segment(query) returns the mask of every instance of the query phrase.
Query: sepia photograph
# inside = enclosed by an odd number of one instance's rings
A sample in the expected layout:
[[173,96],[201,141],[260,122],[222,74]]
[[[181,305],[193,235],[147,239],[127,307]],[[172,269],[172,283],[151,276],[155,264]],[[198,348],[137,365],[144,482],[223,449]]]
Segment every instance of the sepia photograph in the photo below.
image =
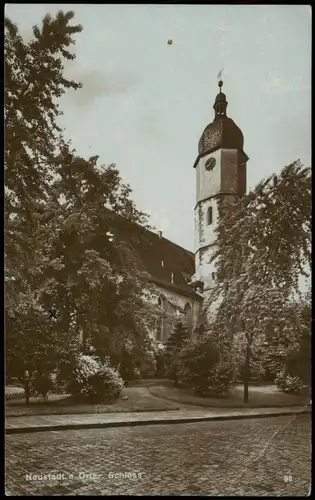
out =
[[222,4],[218,5],[170,4],[5,4],[4,35],[4,242],[5,489],[5,496],[163,496],[306,497],[311,495],[311,415],[312,411],[311,344],[312,315],[311,272],[312,179],[311,168],[311,46],[312,13],[310,5]]

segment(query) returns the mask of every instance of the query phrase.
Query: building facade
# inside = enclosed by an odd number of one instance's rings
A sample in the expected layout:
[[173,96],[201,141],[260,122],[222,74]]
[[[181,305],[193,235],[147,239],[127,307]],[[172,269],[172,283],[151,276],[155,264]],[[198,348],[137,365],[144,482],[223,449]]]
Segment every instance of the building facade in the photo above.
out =
[[156,295],[153,299],[158,307],[160,313],[154,332],[150,332],[153,337],[160,343],[165,343],[177,319],[185,323],[190,336],[197,325],[202,304],[202,296],[190,286],[190,283],[195,271],[194,253],[189,251],[165,238],[163,236],[162,232],[156,233],[149,231],[144,231],[139,228],[133,227],[133,244],[137,249],[137,253],[141,261],[145,271],[151,276],[151,281],[155,285]]
[[[220,200],[227,202],[235,197],[244,195],[246,191],[246,167],[248,158],[244,150],[244,139],[241,130],[227,114],[228,103],[225,95],[222,91],[223,82],[219,80],[219,90],[213,106],[214,112],[213,121],[207,125],[202,134],[198,146],[198,155],[193,166],[196,174],[196,203],[194,211],[195,231],[195,254],[163,237],[161,232],[157,233],[143,229],[133,224],[125,227],[123,233],[123,238],[137,249],[137,253],[144,267],[156,287],[157,295],[154,299],[159,307],[160,315],[154,331],[149,333],[159,342],[165,343],[177,319],[183,321],[191,334],[201,320],[202,305],[207,298],[215,281],[215,264],[210,260],[215,250],[216,228],[218,221],[218,205]],[[211,304],[210,309],[215,310],[216,304]]]

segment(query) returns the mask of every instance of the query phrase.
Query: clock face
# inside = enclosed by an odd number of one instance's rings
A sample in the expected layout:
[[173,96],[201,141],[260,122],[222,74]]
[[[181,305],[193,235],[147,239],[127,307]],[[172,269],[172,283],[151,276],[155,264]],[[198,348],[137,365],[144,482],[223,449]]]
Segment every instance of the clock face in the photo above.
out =
[[205,164],[205,168],[207,171],[211,171],[214,167],[216,163],[216,162],[215,158],[212,157],[208,159]]

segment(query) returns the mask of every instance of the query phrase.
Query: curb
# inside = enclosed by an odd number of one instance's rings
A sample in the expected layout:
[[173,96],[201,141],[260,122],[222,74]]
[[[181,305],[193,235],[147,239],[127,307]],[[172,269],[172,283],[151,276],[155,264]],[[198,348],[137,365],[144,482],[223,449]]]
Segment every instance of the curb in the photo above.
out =
[[[37,413],[39,414],[33,413],[27,414],[19,413],[8,415],[6,413],[6,418],[21,418],[30,417],[53,416],[51,417],[57,416],[72,415],[77,417],[78,416],[95,414],[104,415],[108,415],[129,413],[130,412],[118,411],[114,411],[110,412],[103,412],[97,413],[99,412],[91,413],[47,413],[48,414],[42,413]],[[132,410],[132,413],[142,413],[163,412],[167,411],[171,412],[180,410],[180,407],[175,407],[170,409],[160,408],[142,409]]]
[[66,424],[42,426],[7,428],[5,429],[5,433],[9,435],[15,434],[34,433],[52,431],[91,429],[130,427],[153,425],[159,425],[182,424],[198,422],[216,421],[239,420],[261,418],[266,418],[283,416],[311,414],[311,410],[301,410],[298,412],[292,411],[286,411],[274,413],[233,415],[203,416],[177,418],[173,419],[153,420],[137,420],[129,421],[107,422],[72,424]]
[[[198,403],[183,401],[180,402],[172,398],[168,397],[164,395],[156,395],[151,389],[152,386],[149,386],[148,389],[149,393],[156,398],[163,399],[167,401],[184,405],[193,406],[198,406],[201,408],[208,408],[210,409],[215,408],[219,408],[223,410],[226,409],[228,410],[233,409],[238,410],[244,409],[244,405],[240,406],[230,405],[221,405],[221,406],[217,404],[209,405]],[[254,409],[263,408],[275,408],[296,407],[300,407],[304,404],[299,403],[287,404],[286,405],[280,404],[262,404],[256,405],[246,404],[246,408]],[[305,403],[306,405],[306,400]]]

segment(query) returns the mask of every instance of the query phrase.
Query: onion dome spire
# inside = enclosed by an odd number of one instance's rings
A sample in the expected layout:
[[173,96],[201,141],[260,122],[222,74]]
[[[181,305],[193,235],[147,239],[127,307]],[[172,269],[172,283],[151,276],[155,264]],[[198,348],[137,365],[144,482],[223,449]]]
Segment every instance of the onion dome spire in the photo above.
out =
[[215,120],[218,118],[222,117],[226,117],[226,113],[227,105],[228,103],[226,99],[226,95],[222,92],[223,83],[224,82],[220,79],[218,83],[219,89],[220,89],[218,94],[217,94],[213,108],[215,112]]

